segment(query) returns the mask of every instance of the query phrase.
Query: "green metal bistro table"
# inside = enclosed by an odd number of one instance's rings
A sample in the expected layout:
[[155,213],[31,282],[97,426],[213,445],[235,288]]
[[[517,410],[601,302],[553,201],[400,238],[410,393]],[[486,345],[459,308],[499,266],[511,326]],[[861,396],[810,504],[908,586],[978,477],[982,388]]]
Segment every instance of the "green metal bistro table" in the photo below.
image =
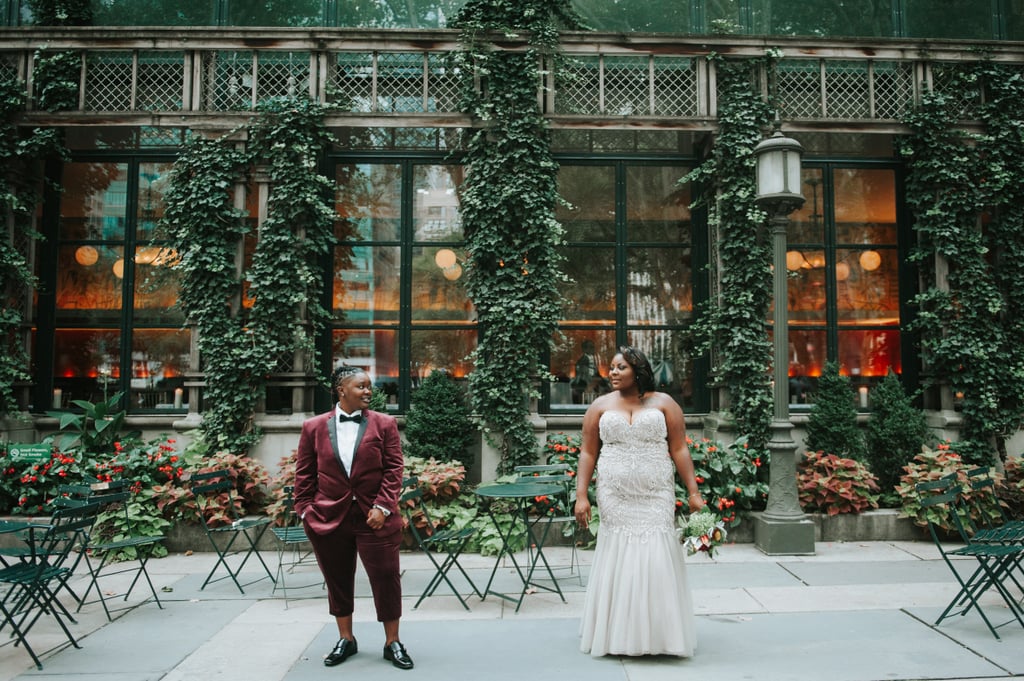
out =
[[[501,547],[483,594],[483,598],[490,594],[516,603],[516,613],[521,606],[525,596],[531,587],[557,593],[562,601],[567,602],[543,553],[542,540],[534,531],[535,524],[530,522],[528,513],[532,500],[540,496],[551,496],[553,486],[543,483],[525,482],[488,484],[478,487],[474,493],[483,500],[487,511],[501,539]],[[491,589],[493,581],[502,560],[507,555],[522,583],[522,589],[517,598]],[[516,506],[515,520],[507,529],[503,529],[492,512],[492,501],[507,500],[514,502]],[[527,565],[520,566],[510,542],[511,537],[520,529],[526,533],[528,551]],[[551,584],[534,582],[534,576],[539,564],[543,565]]]

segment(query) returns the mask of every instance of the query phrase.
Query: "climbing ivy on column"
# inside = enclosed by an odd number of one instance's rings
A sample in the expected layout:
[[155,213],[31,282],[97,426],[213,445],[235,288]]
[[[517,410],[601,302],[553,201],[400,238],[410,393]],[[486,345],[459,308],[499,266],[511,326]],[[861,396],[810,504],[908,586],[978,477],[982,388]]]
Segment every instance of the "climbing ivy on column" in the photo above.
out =
[[763,227],[766,216],[755,204],[756,194],[753,151],[770,119],[770,108],[753,88],[752,72],[760,62],[771,68],[771,60],[728,60],[712,55],[716,65],[718,101],[718,128],[710,157],[683,180],[698,182],[702,190],[700,202],[707,206],[709,223],[718,257],[718,291],[699,310],[692,332],[693,351],[698,354],[712,350],[713,372],[730,393],[729,411],[739,432],[747,436],[752,450],[761,451],[767,445],[773,407],[770,369],[772,358],[772,346],[765,327],[772,298],[771,244]]
[[[964,395],[961,440],[995,447],[1001,459],[1006,457],[1005,439],[1019,428],[1024,411],[1020,386],[1024,376],[1024,352],[1019,341],[1024,330],[1024,271],[1020,266],[1024,252],[1024,141],[1020,136],[1020,102],[1024,100],[1024,84],[1018,70],[987,62],[955,70],[943,91],[925,93],[920,107],[905,119],[912,132],[900,149],[907,164],[907,203],[913,211],[919,247],[912,260],[921,263],[928,285],[914,300],[918,312],[912,327],[920,331],[929,368],[936,378]],[[985,132],[971,133],[958,125],[962,104],[984,84],[986,99],[974,106]]]
[[[580,25],[567,0],[469,0],[453,23],[461,32],[462,49],[455,57],[464,82],[462,106],[478,127],[472,131],[466,151],[467,179],[459,200],[468,256],[465,284],[478,314],[480,341],[474,355],[475,367],[469,378],[474,410],[480,415],[486,439],[500,450],[499,473],[510,472],[515,465],[534,462],[538,446],[529,415],[528,400],[539,372],[539,357],[552,341],[562,314],[562,299],[557,286],[561,276],[563,229],[555,219],[557,165],[553,159],[546,122],[539,110],[537,100],[544,60],[556,60],[559,47],[559,24],[573,29]],[[512,50],[495,45],[493,38],[526,42]]]
[[[205,384],[202,429],[205,441],[214,448],[243,453],[261,437],[254,423],[255,408],[272,373],[292,370],[292,357],[305,353],[305,366],[313,366],[313,337],[323,326],[326,314],[319,302],[323,277],[315,267],[317,257],[327,252],[333,242],[330,182],[316,171],[318,159],[331,139],[323,125],[323,110],[312,101],[287,99],[262,102],[258,108],[259,116],[248,129],[250,143],[246,152],[235,150],[227,140],[192,139],[175,164],[167,193],[164,223],[181,259],[181,305],[197,333]],[[233,208],[233,186],[248,168],[265,168],[270,185],[266,219],[259,229],[251,266],[244,270],[239,262],[239,245],[247,230],[241,214]],[[244,281],[248,282],[249,309],[240,305]]]

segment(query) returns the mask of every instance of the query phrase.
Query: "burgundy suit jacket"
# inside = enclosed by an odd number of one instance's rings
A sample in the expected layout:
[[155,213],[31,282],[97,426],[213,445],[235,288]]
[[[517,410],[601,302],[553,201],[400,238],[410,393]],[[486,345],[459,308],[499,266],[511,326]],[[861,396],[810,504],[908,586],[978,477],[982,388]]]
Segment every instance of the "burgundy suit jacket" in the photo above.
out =
[[336,412],[332,410],[306,420],[303,425],[297,450],[294,492],[294,510],[304,518],[308,530],[320,535],[328,534],[338,528],[350,513],[358,513],[365,517],[376,504],[390,511],[383,528],[375,533],[384,536],[402,532],[403,523],[398,507],[404,473],[404,463],[397,423],[392,416],[369,410],[362,410],[364,418],[359,428],[350,474],[345,473],[338,451],[336,429],[332,421]]

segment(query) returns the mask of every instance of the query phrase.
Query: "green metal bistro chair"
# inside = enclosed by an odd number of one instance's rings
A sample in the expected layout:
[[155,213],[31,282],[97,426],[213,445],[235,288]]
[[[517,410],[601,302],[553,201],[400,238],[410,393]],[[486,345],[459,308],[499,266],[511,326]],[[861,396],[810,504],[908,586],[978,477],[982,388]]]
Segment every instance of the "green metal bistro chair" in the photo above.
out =
[[[237,514],[235,502],[235,484],[227,470],[192,473],[192,492],[195,496],[200,513],[201,524],[210,543],[217,556],[217,560],[201,587],[202,591],[207,585],[229,578],[233,581],[240,592],[244,594],[244,587],[262,580],[262,576],[245,584],[241,583],[238,578],[250,558],[254,555],[263,568],[266,577],[275,582],[274,575],[261,556],[257,547],[260,540],[272,522],[269,517],[243,517]],[[205,512],[210,505],[209,498],[225,493],[229,496],[224,508],[227,518],[220,525]],[[213,577],[221,566],[228,573],[217,578]],[[228,560],[242,557],[233,569]]]
[[476,531],[470,527],[459,529],[439,529],[422,498],[423,494],[415,477],[405,478],[403,485],[403,492],[400,498],[400,506],[409,526],[410,533],[419,548],[428,558],[436,570],[413,607],[417,608],[424,599],[432,595],[443,581],[467,611],[470,609],[462,595],[452,582],[448,574],[452,568],[456,568],[468,583],[473,593],[483,599],[483,595],[459,562],[459,556]]
[[[965,615],[973,609],[977,611],[993,635],[1000,638],[996,629],[1015,620],[1024,626],[1021,609],[1004,583],[1024,551],[1024,546],[971,542],[956,509],[960,492],[957,480],[947,477],[938,480],[925,482],[916,485],[916,489],[921,495],[920,503],[923,509],[934,509],[954,527],[962,539],[963,545],[950,549],[943,542],[944,531],[936,520],[929,516],[929,530],[934,543],[947,566],[960,586],[960,590],[935,621],[936,626],[946,619],[955,615]],[[982,608],[980,598],[991,589],[995,589],[1013,616],[1010,620],[994,626]],[[964,580],[951,559],[958,558],[973,558],[977,565],[970,576]]]
[[[287,608],[288,592],[287,575],[294,574],[295,569],[305,565],[318,566],[315,556],[301,520],[294,512],[293,485],[283,487],[285,495],[284,503],[286,510],[284,524],[280,526],[272,526],[271,531],[276,539],[278,560],[274,588],[274,594],[280,588],[283,592]],[[318,570],[316,581],[297,586],[293,585],[292,589],[303,589],[312,586],[323,586],[324,582]]]
[[[90,499],[101,506],[99,520],[105,518],[124,518],[114,535],[104,538],[97,538],[94,533],[88,542],[85,557],[91,580],[79,603],[78,611],[87,603],[100,602],[109,621],[112,621],[112,612],[107,603],[110,594],[105,594],[99,583],[100,578],[123,574],[135,574],[123,595],[123,599],[126,603],[141,576],[144,579],[158,608],[163,608],[146,568],[156,546],[165,539],[164,535],[143,535],[138,532],[138,524],[132,514],[132,508],[138,504],[127,480],[118,480],[93,486],[94,495]],[[87,600],[90,593],[94,588],[98,597],[92,601]],[[99,563],[94,567],[91,557],[99,555]],[[133,606],[126,606],[113,611],[117,612]],[[107,571],[108,564],[118,566]],[[113,562],[121,558],[121,562]]]
[[[563,534],[571,538],[570,564],[565,568],[560,566],[551,569],[568,569],[570,575],[575,574],[582,585],[582,573],[577,553],[578,527],[572,508],[574,501],[574,477],[570,474],[571,468],[568,464],[546,464],[544,465],[528,465],[518,466],[513,469],[519,480],[534,483],[544,483],[552,485],[552,497],[561,499],[564,505],[565,512],[537,517],[533,524],[544,523],[544,527],[539,533],[535,531],[542,544],[546,541],[552,529],[557,525],[561,526]],[[532,551],[536,547],[528,547]]]
[[46,526],[23,524],[29,535],[29,554],[25,559],[0,569],[0,584],[7,588],[0,600],[0,632],[9,626],[16,645],[23,645],[38,669],[43,668],[38,655],[28,641],[28,634],[43,615],[49,615],[57,623],[71,645],[80,647],[66,622],[74,619],[56,597],[73,571],[69,561],[79,544],[81,533],[89,531],[99,510],[99,504],[87,503],[57,509]]

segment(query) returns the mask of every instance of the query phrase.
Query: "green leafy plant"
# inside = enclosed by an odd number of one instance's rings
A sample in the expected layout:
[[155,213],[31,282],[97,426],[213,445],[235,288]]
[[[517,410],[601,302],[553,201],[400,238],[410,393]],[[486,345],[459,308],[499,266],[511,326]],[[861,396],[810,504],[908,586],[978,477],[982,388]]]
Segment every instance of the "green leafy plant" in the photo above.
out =
[[[544,63],[557,64],[560,23],[574,29],[579,24],[568,0],[469,0],[451,24],[460,30],[461,49],[453,56],[453,69],[462,79],[461,109],[472,117],[478,126],[469,138],[465,156],[468,172],[459,200],[468,256],[465,282],[478,316],[480,335],[473,357],[476,366],[469,377],[474,412],[480,415],[485,438],[500,451],[499,473],[508,473],[517,465],[531,463],[536,454],[535,434],[529,419],[528,398],[536,392],[533,383],[539,376],[540,352],[550,346],[563,310],[559,288],[563,230],[555,218],[557,165],[552,157],[548,126],[537,105],[537,89]],[[506,50],[488,41],[493,35],[524,38],[524,50]],[[478,78],[486,83],[478,88]]]
[[[204,514],[208,522],[215,524],[231,522],[231,515],[227,510],[233,507],[233,512],[239,516],[249,514],[263,514],[269,500],[268,489],[270,482],[269,472],[261,462],[250,457],[221,451],[192,464],[183,472],[179,481],[154,486],[154,496],[157,506],[164,517],[172,521],[198,522],[200,513]],[[191,473],[213,471],[226,469],[234,484],[232,490],[226,490],[213,497],[199,499],[191,490]]]
[[867,461],[877,478],[884,497],[888,501],[899,501],[894,496],[894,489],[899,482],[905,466],[911,462],[924,445],[931,444],[934,439],[928,426],[924,413],[913,405],[898,377],[891,371],[872,391],[872,413],[867,425]]
[[[736,526],[741,522],[740,512],[763,509],[767,498],[768,484],[758,479],[758,469],[768,461],[768,450],[756,450],[750,446],[747,438],[741,437],[727,446],[707,438],[697,440],[687,437],[687,443],[694,466],[699,489],[706,503],[719,514],[728,527]],[[687,512],[688,491],[677,482],[676,491],[677,512]]]
[[[1024,372],[1024,348],[1019,341],[1024,328],[1024,273],[1017,264],[1024,253],[1024,141],[1019,134],[1020,124],[1012,104],[1024,96],[1024,84],[1016,67],[985,61],[944,71],[948,78],[941,91],[926,92],[919,107],[905,118],[912,133],[902,141],[901,152],[907,168],[906,201],[913,212],[919,247],[912,257],[921,267],[926,281],[932,283],[912,301],[919,308],[911,329],[921,333],[921,344],[935,381],[963,395],[961,439],[981,444],[992,441],[1001,461],[1006,461],[1006,440],[1019,429],[1024,415],[1024,395],[1020,390],[1020,377]],[[981,120],[981,132],[969,131],[960,125],[965,102],[970,102],[971,116]]]
[[48,412],[47,415],[59,419],[60,434],[55,441],[59,448],[80,450],[87,456],[112,454],[116,451],[115,443],[125,439],[135,439],[141,437],[141,431],[123,432],[126,421],[127,412],[120,406],[124,393],[118,392],[105,400],[93,403],[85,400],[72,400],[72,404],[82,410],[80,414],[74,411]]
[[36,109],[54,112],[74,110],[78,108],[79,98],[79,89],[82,65],[82,55],[74,51],[63,51],[51,52],[41,49],[35,52],[33,60],[34,104]]
[[952,450],[949,442],[942,442],[933,449],[926,447],[908,464],[896,490],[903,502],[900,512],[901,516],[911,518],[918,526],[927,527],[930,521],[947,532],[956,532],[945,508],[934,506],[921,507],[922,494],[915,486],[923,482],[935,481],[948,476],[955,478],[960,488],[962,503],[957,506],[957,511],[965,525],[979,524],[986,525],[1000,517],[997,500],[989,494],[976,492],[970,488],[967,473],[973,466],[964,462],[959,454]]
[[435,370],[428,375],[413,394],[405,425],[403,450],[407,457],[464,462],[469,454],[469,447],[473,444],[475,425],[462,390],[447,371]]
[[840,375],[838,362],[831,361],[826,363],[819,379],[815,400],[808,417],[805,443],[808,451],[822,451],[842,457],[863,460],[865,453],[864,436],[857,423],[857,413],[854,403],[854,395],[849,377]]
[[752,75],[763,60],[729,60],[715,54],[718,89],[718,132],[710,157],[680,181],[695,182],[701,191],[694,205],[706,205],[712,242],[717,244],[720,263],[718,290],[697,309],[697,317],[688,341],[690,355],[699,355],[712,350],[713,372],[729,394],[729,412],[739,432],[745,435],[754,450],[763,450],[768,441],[773,406],[771,377],[767,369],[771,364],[771,343],[764,329],[771,302],[772,283],[770,242],[762,229],[752,229],[753,224],[763,225],[767,216],[755,204],[754,162],[753,151],[770,119],[770,109],[754,89]]
[[860,513],[866,510],[878,507],[879,487],[875,477],[863,463],[852,458],[842,457],[835,454],[819,451],[808,453],[798,465],[798,487],[800,503],[804,510],[825,512],[830,516],[848,513]]
[[[87,480],[87,473],[90,467],[88,461],[83,461],[84,453],[79,450],[62,451],[54,447],[49,460],[42,462],[18,461],[11,459],[8,446],[3,446],[0,451],[0,507],[14,515],[31,515],[48,513],[50,501],[56,496],[59,486],[67,484],[80,484]],[[43,441],[52,445],[52,440]]]

